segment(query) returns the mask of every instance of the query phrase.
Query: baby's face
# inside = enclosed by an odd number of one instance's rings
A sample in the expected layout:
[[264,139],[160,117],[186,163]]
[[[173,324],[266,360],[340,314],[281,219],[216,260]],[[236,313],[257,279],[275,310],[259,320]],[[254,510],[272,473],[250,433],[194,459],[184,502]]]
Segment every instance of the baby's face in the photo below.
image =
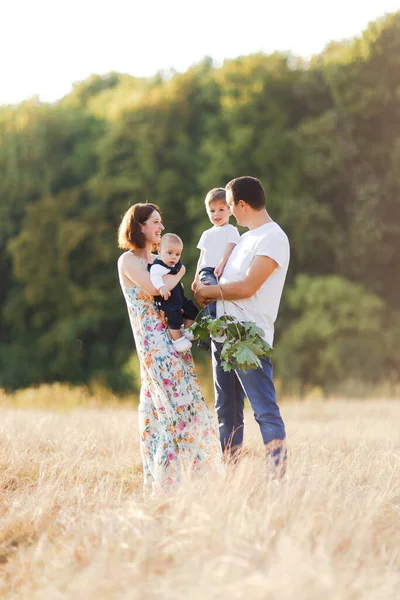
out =
[[217,227],[221,227],[228,224],[230,215],[230,210],[226,202],[222,201],[213,201],[207,208],[207,213],[211,222]]
[[161,245],[160,252],[160,257],[163,262],[167,265],[171,267],[175,266],[180,259],[183,247],[181,245],[177,244],[166,243]]

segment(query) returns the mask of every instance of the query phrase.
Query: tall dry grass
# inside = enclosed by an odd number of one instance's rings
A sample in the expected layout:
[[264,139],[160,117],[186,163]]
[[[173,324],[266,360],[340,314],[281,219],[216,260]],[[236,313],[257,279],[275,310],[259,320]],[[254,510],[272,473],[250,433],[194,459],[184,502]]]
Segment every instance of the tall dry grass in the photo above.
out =
[[221,479],[189,479],[173,494],[155,500],[141,498],[142,477],[135,409],[120,406],[72,409],[68,412],[10,406],[10,398],[2,397],[0,427],[0,597],[53,600],[74,599],[206,599],[387,600],[400,598],[400,401],[314,401],[282,404],[289,437],[289,474],[286,483],[265,482],[260,437],[250,411],[246,416],[248,453],[236,469],[229,469]]

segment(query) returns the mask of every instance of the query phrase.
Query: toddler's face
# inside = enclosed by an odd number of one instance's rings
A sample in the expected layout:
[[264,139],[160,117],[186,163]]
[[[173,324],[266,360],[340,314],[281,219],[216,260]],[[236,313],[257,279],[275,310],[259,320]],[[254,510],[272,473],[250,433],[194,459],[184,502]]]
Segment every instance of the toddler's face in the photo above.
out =
[[160,252],[160,257],[163,262],[167,265],[171,267],[175,266],[180,259],[183,247],[181,245],[177,244],[165,243],[167,244],[161,245]]
[[207,213],[211,221],[215,226],[220,227],[228,224],[230,215],[230,210],[226,202],[222,201],[213,201],[207,208]]

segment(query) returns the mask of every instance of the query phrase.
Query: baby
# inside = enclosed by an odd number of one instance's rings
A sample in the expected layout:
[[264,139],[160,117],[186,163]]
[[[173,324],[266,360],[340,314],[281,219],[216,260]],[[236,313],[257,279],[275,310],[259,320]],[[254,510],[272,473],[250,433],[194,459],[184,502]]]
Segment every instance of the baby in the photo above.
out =
[[[163,277],[168,274],[177,274],[181,268],[182,264],[180,260],[183,247],[183,242],[176,234],[168,233],[162,236],[160,244],[159,255],[149,267],[151,281],[155,288],[159,290],[160,296],[155,296],[155,303],[165,314],[168,319],[168,327],[173,343],[173,347],[179,352],[187,352],[192,346],[191,341],[194,335],[187,329],[193,324],[198,312],[198,310],[193,302],[189,299],[185,297],[181,282],[170,291],[167,288],[164,283]],[[184,325],[183,332],[180,328]]]
[[[226,193],[224,188],[214,188],[207,193],[205,200],[206,210],[213,227],[203,232],[197,246],[201,251],[197,266],[195,277],[192,285],[193,292],[199,283],[209,282],[212,285],[217,283],[222,273],[230,255],[233,249],[240,239],[240,235],[237,228],[229,224],[230,210],[226,202]],[[204,316],[210,316],[216,319],[216,302],[212,302],[203,311]],[[198,346],[209,350],[210,344],[206,342],[199,342]]]

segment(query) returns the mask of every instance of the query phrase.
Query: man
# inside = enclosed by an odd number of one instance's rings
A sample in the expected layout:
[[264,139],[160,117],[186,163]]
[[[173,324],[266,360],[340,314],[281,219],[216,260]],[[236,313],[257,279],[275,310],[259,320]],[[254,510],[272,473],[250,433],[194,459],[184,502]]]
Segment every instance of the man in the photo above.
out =
[[[241,321],[253,321],[263,329],[265,339],[272,347],[274,332],[274,323],[276,319],[290,258],[290,250],[288,238],[279,225],[272,220],[266,209],[265,193],[260,181],[253,177],[246,176],[234,179],[226,185],[226,201],[238,224],[249,229],[240,239],[229,258],[218,285],[199,285],[195,292],[195,298],[202,306],[213,300],[217,300],[217,317],[227,314],[235,317]],[[272,364],[269,357],[262,358],[262,367],[244,372],[238,369],[226,373],[221,367],[220,356],[222,344],[214,340],[212,346],[212,353],[216,408],[219,424],[221,445],[225,452],[234,455],[242,447],[244,422],[244,397],[248,398],[261,431],[268,462],[278,476],[284,474],[286,457],[286,439],[285,428],[277,402],[272,373]]]

